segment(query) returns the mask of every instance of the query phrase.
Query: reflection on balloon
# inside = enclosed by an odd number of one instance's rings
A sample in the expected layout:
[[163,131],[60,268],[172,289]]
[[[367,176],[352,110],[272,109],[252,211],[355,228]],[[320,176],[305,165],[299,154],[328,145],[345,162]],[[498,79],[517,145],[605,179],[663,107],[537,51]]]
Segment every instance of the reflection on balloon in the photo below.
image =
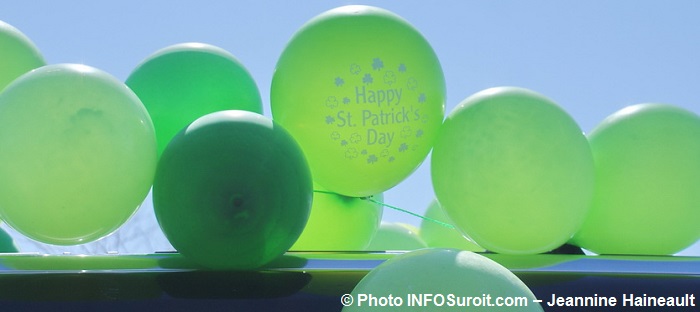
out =
[[0,95],[0,213],[8,225],[25,235],[40,242],[62,245],[80,244],[98,239],[114,231],[132,215],[147,195],[153,180],[157,159],[154,129],[147,112],[136,95],[122,83],[105,72],[85,65],[61,64],[46,66],[25,74],[9,85]]
[[474,251],[485,251],[484,249],[468,239],[456,228],[452,229],[431,220],[435,220],[449,224],[454,224],[445,213],[437,200],[433,201],[425,212],[425,217],[430,219],[425,219],[421,222],[420,233],[421,237],[428,247],[454,248],[463,250]]
[[[316,185],[310,216],[305,228],[301,235],[290,250],[301,251],[323,251],[332,250],[339,251],[343,250],[348,251],[364,250],[378,229],[381,220],[383,208],[381,205],[364,198],[349,197],[324,191],[320,186]],[[383,196],[379,194],[369,198],[379,202],[383,201]]]
[[404,250],[412,250],[426,248],[427,246],[419,236],[419,230],[413,226],[401,223],[392,223],[382,222],[377,232],[366,249],[369,251]]
[[576,244],[597,253],[610,254],[662,255],[674,254],[684,249],[700,239],[700,210],[698,205],[700,201],[700,117],[694,113],[670,105],[656,104],[642,104],[625,108],[608,117],[590,133],[589,139],[596,166],[596,188],[592,208],[582,227],[572,240]]
[[258,89],[251,75],[235,57],[221,48],[201,43],[184,43],[170,46],[156,52],[141,63],[129,76],[126,83],[140,98],[148,110],[155,126],[158,142],[158,151],[160,155],[175,134],[194,120],[209,113],[224,110],[245,110],[262,114],[262,105]]
[[278,61],[271,85],[271,107],[274,118],[291,132],[299,142],[308,158],[315,181],[326,189],[346,196],[361,197],[381,193],[399,183],[418,167],[430,150],[444,115],[445,85],[443,73],[435,53],[422,35],[402,18],[383,9],[360,5],[341,7],[325,12],[305,24],[290,41]]
[[[507,269],[495,262],[473,252],[451,249],[429,248],[398,255],[376,267],[360,281],[351,293],[355,303],[343,308],[343,312],[362,311],[376,311],[378,306],[372,306],[366,302],[360,304],[358,294],[369,294],[377,298],[385,297],[401,298],[403,302],[401,309],[411,309],[408,302],[410,295],[430,294],[455,295],[461,297],[469,297],[480,301],[480,305],[473,301],[467,311],[513,311],[514,307],[496,306],[495,298],[527,298],[527,305],[517,307],[517,311],[543,311],[540,305],[534,302],[535,296],[521,280]],[[465,311],[465,306],[445,304],[441,306],[435,305],[434,311]],[[417,306],[413,303],[417,310],[424,310],[425,306]],[[486,304],[488,294],[491,304]]]
[[307,221],[312,202],[312,182],[309,169],[301,149],[288,132],[268,118],[255,113],[244,111],[223,111],[206,115],[199,118],[176,135],[164,151],[160,159],[153,189],[154,209],[161,228],[172,245],[184,256],[204,266],[219,269],[250,269],[259,267],[273,260],[288,250],[300,235]]
[[17,29],[6,23],[0,20],[0,91],[16,78],[25,73],[31,70],[46,65],[43,57],[32,41]]
[[534,92],[522,88],[503,87],[484,90],[471,96],[458,105],[446,119],[433,150],[431,172],[436,196],[447,214],[464,233],[482,247],[494,252],[513,254],[532,254],[550,251],[567,242],[579,228],[589,208],[593,193],[594,177],[592,156],[585,136],[572,118],[552,101]]

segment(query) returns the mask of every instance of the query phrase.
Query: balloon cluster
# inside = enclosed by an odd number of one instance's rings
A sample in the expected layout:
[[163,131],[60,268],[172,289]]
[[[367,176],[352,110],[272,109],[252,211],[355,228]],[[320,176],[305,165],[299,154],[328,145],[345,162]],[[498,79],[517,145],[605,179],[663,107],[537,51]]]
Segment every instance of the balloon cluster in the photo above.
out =
[[534,92],[520,88],[502,87],[481,91],[469,97],[457,106],[446,119],[434,147],[431,168],[432,179],[437,197],[446,212],[464,234],[488,250],[509,254],[530,254],[550,251],[568,242],[597,253],[610,254],[663,255],[676,253],[700,239],[700,229],[697,225],[700,210],[700,117],[688,111],[668,105],[644,104],[628,107],[607,118],[586,137],[570,116],[550,100]]
[[[198,43],[179,44],[157,51],[136,67],[124,84],[98,69],[83,65],[65,64],[46,66],[32,43],[13,28],[5,27],[15,41],[3,44],[3,52],[35,57],[19,68],[17,55],[1,56],[16,69],[4,71],[12,82],[0,96],[1,123],[0,178],[0,214],[13,228],[43,243],[71,245],[93,241],[111,233],[133,214],[153,184],[154,209],[160,226],[172,245],[187,257],[207,267],[245,269],[260,267],[290,248],[301,237],[292,249],[365,249],[379,227],[381,193],[399,183],[421,164],[431,149],[444,115],[445,82],[438,58],[423,36],[403,19],[386,10],[365,6],[348,6],[327,11],[307,23],[289,42],[278,62],[270,90],[273,121],[261,116],[262,104],[256,84],[245,68],[229,53],[217,47]],[[355,223],[341,232],[338,221]],[[317,199],[310,214],[314,188]]]
[[48,244],[73,245],[97,240],[116,230],[135,212],[153,184],[155,212],[161,227],[170,241],[183,255],[206,267],[247,269],[263,265],[288,250],[302,231],[308,218],[312,195],[312,182],[307,162],[298,145],[286,130],[262,115],[262,104],[256,84],[241,63],[227,51],[210,45],[195,43],[178,44],[156,52],[136,68],[124,84],[103,71],[85,65],[69,64],[46,65],[33,43],[13,27],[2,23],[0,27],[0,158],[0,215],[8,225],[30,238]]
[[[93,67],[73,64],[47,65],[33,43],[16,29],[0,21],[0,217],[18,231],[40,242],[65,245],[92,242],[114,231],[134,213],[153,184],[155,212],[162,230],[179,252],[202,265],[215,268],[249,269],[262,266],[288,250],[407,249],[447,247],[512,254],[544,253],[569,242],[598,253],[633,254],[671,254],[700,239],[696,220],[700,215],[700,116],[675,107],[656,104],[635,105],[612,115],[587,136],[564,110],[543,95],[521,88],[503,87],[484,90],[465,99],[445,118],[445,80],[437,56],[425,38],[405,20],[389,11],[369,6],[343,6],[313,17],[293,36],[279,58],[271,83],[270,104],[274,121],[262,116],[262,99],[253,78],[235,57],[219,47],[198,43],[184,43],[160,49],[137,66],[124,83]],[[401,182],[418,167],[432,149],[431,174],[437,200],[430,208],[428,219],[455,224],[457,231],[425,221],[419,230],[396,224],[380,224],[382,193]],[[411,243],[396,245],[398,237],[410,237]]]

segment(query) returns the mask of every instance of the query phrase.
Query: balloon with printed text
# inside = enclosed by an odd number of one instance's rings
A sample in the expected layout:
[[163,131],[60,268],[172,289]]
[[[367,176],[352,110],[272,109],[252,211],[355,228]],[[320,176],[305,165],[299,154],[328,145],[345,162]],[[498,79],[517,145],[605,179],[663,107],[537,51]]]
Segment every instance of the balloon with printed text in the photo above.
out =
[[437,56],[425,38],[405,20],[391,12],[375,7],[356,5],[336,8],[321,14],[308,22],[294,35],[279,58],[271,84],[271,107],[273,117],[290,131],[299,142],[308,158],[315,181],[328,190],[348,196],[361,197],[381,193],[399,183],[418,167],[430,150],[444,115],[445,81]]

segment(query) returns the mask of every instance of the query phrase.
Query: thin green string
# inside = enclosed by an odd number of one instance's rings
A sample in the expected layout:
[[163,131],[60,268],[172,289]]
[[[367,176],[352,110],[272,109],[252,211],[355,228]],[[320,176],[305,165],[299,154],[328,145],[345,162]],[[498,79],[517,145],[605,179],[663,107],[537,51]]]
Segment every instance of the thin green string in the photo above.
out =
[[[427,217],[421,215],[401,208],[384,203],[376,200],[370,197],[358,197],[363,200],[367,200],[373,203],[405,213],[419,218],[433,222],[450,229],[456,229],[453,225],[431,218]],[[315,193],[329,194],[343,196],[334,192],[319,190],[314,190]]]

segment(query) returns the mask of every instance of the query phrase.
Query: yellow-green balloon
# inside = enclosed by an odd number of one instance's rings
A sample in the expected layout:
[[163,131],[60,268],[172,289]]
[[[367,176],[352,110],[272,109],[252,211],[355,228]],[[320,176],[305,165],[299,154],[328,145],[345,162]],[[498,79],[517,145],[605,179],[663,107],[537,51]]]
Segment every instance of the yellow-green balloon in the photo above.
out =
[[378,230],[365,250],[372,251],[401,250],[414,250],[428,247],[420,237],[418,229],[408,224],[398,223],[382,222]]
[[590,206],[594,184],[593,160],[587,140],[575,121],[562,109],[546,97],[526,89],[511,87],[499,87],[485,90],[472,95],[457,106],[445,120],[432,154],[431,175],[436,196],[448,216],[465,234],[487,250],[510,254],[532,254],[550,251],[567,242],[579,228]]
[[[523,282],[506,268],[491,260],[475,253],[453,249],[429,248],[406,253],[388,260],[375,268],[361,280],[351,293],[343,298],[344,312],[361,311],[377,311],[383,309],[399,311],[543,311],[539,303],[534,302],[535,296]],[[369,296],[375,297],[373,307]],[[422,302],[416,303],[415,298],[420,298]],[[386,305],[378,306],[383,301]]]
[[625,108],[608,117],[590,133],[589,139],[596,166],[596,188],[591,210],[579,232],[575,235],[573,242],[579,246],[597,253],[609,254],[664,255],[679,252],[700,239],[700,159],[700,117],[694,113],[674,106],[661,104],[641,104]]
[[136,95],[121,82],[103,71],[85,65],[60,64],[46,66],[30,72],[15,80],[0,95],[0,213],[7,224],[28,237],[41,242],[62,245],[80,244],[98,239],[114,231],[134,213],[146,196],[152,183],[157,159],[154,129],[147,112]]
[[434,200],[426,210],[425,217],[433,220],[424,219],[421,223],[420,232],[420,236],[428,247],[453,248],[471,251],[484,251],[484,249],[467,238],[456,228],[449,228],[432,220],[438,221],[452,225],[453,223],[445,213],[437,200]]
[[364,250],[378,229],[382,218],[383,207],[379,204],[369,200],[381,202],[384,196],[380,194],[367,198],[349,197],[325,191],[320,186],[315,185],[314,197],[309,219],[301,235],[290,249],[294,251],[353,251]]
[[399,16],[380,8],[356,5],[332,9],[310,20],[291,39],[278,61],[271,85],[271,107],[273,117],[294,135],[307,155],[315,181],[330,191],[353,197],[362,197],[381,193],[399,183],[418,167],[430,150],[444,115],[445,85],[443,73],[437,57],[426,39],[414,28]]
[[136,67],[125,82],[139,96],[152,118],[157,134],[159,155],[164,150],[170,140],[183,128],[201,116],[218,111],[227,110],[245,110],[262,114],[262,107],[260,95],[256,83],[240,61],[224,49],[204,43],[183,43],[167,47],[156,52]]
[[46,65],[43,57],[32,41],[16,28],[0,20],[0,91],[16,78],[25,73],[31,70]]

